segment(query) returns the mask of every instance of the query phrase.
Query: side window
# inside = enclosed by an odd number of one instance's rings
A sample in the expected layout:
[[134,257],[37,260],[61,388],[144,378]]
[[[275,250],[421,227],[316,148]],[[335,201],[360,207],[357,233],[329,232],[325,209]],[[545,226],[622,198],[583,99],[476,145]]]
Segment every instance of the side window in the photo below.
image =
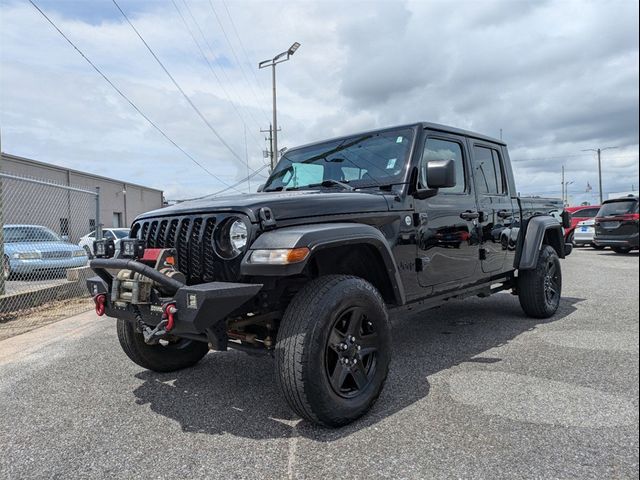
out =
[[434,138],[428,138],[424,147],[421,164],[420,179],[421,185],[427,187],[427,162],[437,160],[454,160],[456,183],[455,187],[443,188],[439,189],[441,193],[464,193],[466,190],[464,164],[464,159],[461,145],[455,141],[451,141]]
[[479,146],[474,146],[473,168],[476,187],[479,193],[494,194],[505,194],[505,181],[499,154],[496,150]]

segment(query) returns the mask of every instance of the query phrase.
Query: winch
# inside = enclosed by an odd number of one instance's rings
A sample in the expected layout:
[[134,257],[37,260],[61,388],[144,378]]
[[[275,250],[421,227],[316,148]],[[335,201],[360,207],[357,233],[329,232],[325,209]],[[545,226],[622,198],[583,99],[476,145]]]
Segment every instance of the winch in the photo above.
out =
[[[112,279],[111,301],[114,305],[122,307],[128,304],[138,305],[151,303],[151,291],[152,287],[162,294],[172,295],[174,292],[167,291],[165,286],[138,272],[128,269],[123,269],[118,271],[117,275]],[[139,261],[153,267],[158,272],[170,278],[182,283],[186,281],[184,274],[179,271],[175,268],[175,253],[174,249],[145,249],[143,256]]]

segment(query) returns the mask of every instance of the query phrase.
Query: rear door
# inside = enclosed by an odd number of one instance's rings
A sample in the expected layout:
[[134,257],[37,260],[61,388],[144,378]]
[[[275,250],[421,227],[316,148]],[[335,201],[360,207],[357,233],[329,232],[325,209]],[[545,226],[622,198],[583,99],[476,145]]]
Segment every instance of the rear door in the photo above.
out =
[[434,292],[450,289],[454,286],[459,286],[460,280],[473,278],[479,263],[477,238],[475,231],[477,213],[476,202],[469,173],[468,152],[465,139],[459,136],[437,132],[427,132],[422,148],[419,183],[421,187],[426,187],[426,163],[433,160],[453,160],[456,172],[456,186],[448,188],[443,188],[433,197],[423,200],[415,199],[415,207],[417,223],[417,238],[418,280],[421,287],[433,287]]
[[514,220],[514,211],[511,196],[510,198],[504,159],[502,155],[502,150],[499,145],[473,140],[469,140],[472,146],[471,162],[478,207],[480,213],[479,224],[481,269],[483,273],[495,273],[511,269],[511,257],[508,253],[509,233],[509,228]]

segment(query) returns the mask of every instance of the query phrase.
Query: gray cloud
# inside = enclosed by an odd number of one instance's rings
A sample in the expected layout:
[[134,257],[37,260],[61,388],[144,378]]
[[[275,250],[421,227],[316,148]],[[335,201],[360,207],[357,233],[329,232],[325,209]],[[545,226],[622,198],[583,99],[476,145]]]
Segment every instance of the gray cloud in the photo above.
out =
[[[262,128],[268,127],[270,112],[269,72],[256,70],[256,64],[300,40],[302,48],[289,62],[278,67],[281,146],[292,146],[317,139],[375,127],[422,120],[449,124],[498,136],[501,128],[510,146],[522,192],[559,195],[561,165],[576,184],[575,200],[588,199],[578,191],[597,183],[592,156],[581,149],[611,145],[621,147],[608,152],[604,168],[606,191],[628,189],[638,173],[638,4],[631,2],[512,1],[422,2],[226,2],[243,41],[240,47],[221,1],[212,2],[229,38],[224,35],[208,1],[186,0],[214,51],[201,44],[219,79],[215,78],[170,2],[124,3],[134,22],[204,114],[237,153],[244,157],[246,123],[248,156],[252,170],[264,164]],[[165,188],[172,198],[208,193],[224,186],[195,167],[134,113],[32,9],[22,2],[3,3],[0,60],[1,113],[3,150]],[[246,167],[232,158],[190,108],[117,13],[110,15],[107,1],[96,18],[83,19],[82,12],[47,10],[55,20],[104,71],[178,143],[229,183],[246,175]],[[229,39],[242,64],[238,65],[229,46]]]

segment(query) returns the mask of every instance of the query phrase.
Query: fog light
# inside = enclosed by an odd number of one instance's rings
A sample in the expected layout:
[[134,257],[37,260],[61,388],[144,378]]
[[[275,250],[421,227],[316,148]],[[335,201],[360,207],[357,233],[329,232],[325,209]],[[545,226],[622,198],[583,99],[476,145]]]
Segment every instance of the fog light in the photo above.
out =
[[120,256],[127,258],[142,258],[144,254],[145,246],[143,240],[135,239],[122,239],[120,245]]
[[115,252],[115,243],[113,239],[104,239],[100,240],[95,240],[93,246],[95,256],[101,258],[110,258],[114,256]]

